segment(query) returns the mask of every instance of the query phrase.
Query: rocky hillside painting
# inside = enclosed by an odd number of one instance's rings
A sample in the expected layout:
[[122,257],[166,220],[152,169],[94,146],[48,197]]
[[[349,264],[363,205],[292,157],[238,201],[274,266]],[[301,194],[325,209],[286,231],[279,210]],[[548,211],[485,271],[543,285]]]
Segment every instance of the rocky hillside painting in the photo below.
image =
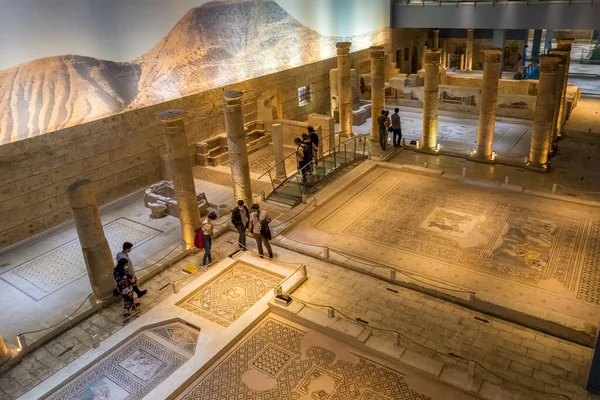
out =
[[335,43],[339,41],[353,41],[353,51],[385,43],[387,38],[386,30],[346,38],[325,36],[303,25],[273,1],[262,0],[242,1],[212,1],[190,10],[163,39],[144,55],[128,63],[113,62],[77,55],[69,55],[43,58],[0,71],[0,144],[12,142],[123,112],[151,105],[335,56]]

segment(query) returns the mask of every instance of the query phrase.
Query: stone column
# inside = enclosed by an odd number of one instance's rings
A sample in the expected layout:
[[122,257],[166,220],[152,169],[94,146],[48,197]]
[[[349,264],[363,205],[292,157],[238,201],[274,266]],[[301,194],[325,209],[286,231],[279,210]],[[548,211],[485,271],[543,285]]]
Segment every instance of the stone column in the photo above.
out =
[[370,48],[371,64],[371,104],[372,124],[371,141],[378,142],[379,140],[378,125],[377,120],[385,106],[385,90],[384,67],[384,56],[385,54],[383,46],[374,46]]
[[342,135],[347,136],[352,136],[352,124],[353,120],[352,107],[352,85],[351,66],[349,54],[351,46],[351,42],[339,42],[336,44],[337,52],[337,57],[338,89],[338,102],[340,129]]
[[565,88],[566,82],[565,77],[567,60],[569,56],[570,52],[561,50],[551,49],[549,53],[560,57],[558,76],[558,80],[555,99],[557,99],[555,103],[554,112],[552,119],[552,134],[551,153],[554,153],[557,141],[562,124],[562,118],[559,118],[564,110],[565,100],[563,96],[563,89]]
[[279,123],[274,123],[272,126],[272,136],[274,156],[276,165],[275,172],[275,179],[279,182],[283,182],[286,178],[286,174],[285,163],[282,162],[284,158],[283,135],[283,126]]
[[68,187],[67,195],[72,211],[77,233],[82,250],[93,294],[97,300],[103,301],[112,298],[115,285],[113,274],[114,262],[109,245],[105,236],[96,200],[94,189],[91,180],[86,179],[75,182]]
[[563,81],[562,92],[560,99],[560,108],[558,112],[558,116],[556,130],[557,137],[561,137],[563,133],[563,123],[565,119],[566,96],[566,92],[568,84],[568,80],[570,64],[570,55],[574,39],[570,38],[562,38],[556,40],[558,45],[558,50],[566,52],[565,68],[564,73]]
[[541,55],[540,72],[536,105],[534,115],[529,160],[529,165],[538,168],[547,168],[550,146],[552,139],[552,119],[554,111],[556,90],[559,69],[560,57],[551,55]]
[[245,204],[249,206],[253,203],[248,155],[246,144],[242,110],[241,99],[243,93],[239,91],[224,91],[223,97],[228,149],[229,153],[230,167],[232,175],[234,194],[236,200],[244,200]]
[[425,67],[425,59],[427,52],[427,47],[426,45],[422,45],[420,49],[420,68],[418,69],[424,69]]
[[186,114],[184,110],[178,109],[174,109],[161,112],[158,116],[159,120],[166,127],[164,131],[168,165],[176,196],[177,201],[177,205],[180,211],[180,223],[182,231],[183,240],[185,241],[187,249],[192,249],[194,245],[195,230],[201,226],[201,222],[192,169],[192,165],[187,137],[185,131],[183,119]]
[[443,39],[442,42],[442,51],[441,64],[443,68],[448,68],[448,64],[447,61],[448,57],[447,52],[447,43],[446,39]]
[[544,40],[544,50],[546,53],[550,50],[552,46],[553,36],[553,29],[546,29],[546,32]]
[[472,71],[473,52],[474,30],[475,29],[467,29],[467,42],[466,46],[465,65],[465,70],[467,71]]
[[432,29],[433,35],[433,39],[432,43],[433,45],[433,49],[438,49],[440,48],[439,43],[439,34],[440,30],[438,29],[434,29],[433,31]]
[[425,58],[425,73],[424,88],[423,111],[423,120],[422,143],[421,147],[428,150],[433,150],[437,148],[438,116],[439,86],[439,73],[440,53],[440,49],[434,49],[427,51]]
[[480,159],[490,160],[492,156],[493,141],[497,103],[497,97],[499,74],[501,51],[500,49],[491,49],[487,50],[483,50],[484,58],[484,69],[482,82],[481,95],[479,101],[480,112],[478,129],[477,150],[476,156]]

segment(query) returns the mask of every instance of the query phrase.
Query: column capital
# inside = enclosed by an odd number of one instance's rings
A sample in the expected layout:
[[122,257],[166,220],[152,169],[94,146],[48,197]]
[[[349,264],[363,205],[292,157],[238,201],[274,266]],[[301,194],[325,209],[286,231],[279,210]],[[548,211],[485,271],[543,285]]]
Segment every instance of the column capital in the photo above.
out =
[[482,51],[484,55],[484,63],[490,63],[499,64],[501,59],[502,50],[500,49],[494,48],[492,49],[486,49],[482,50]]
[[561,57],[560,65],[565,64],[566,64],[568,57],[570,54],[570,52],[565,49],[565,50],[554,49],[550,49],[549,51],[550,55],[556,55]]
[[370,54],[371,58],[375,59],[384,58],[385,54],[385,50],[384,46],[373,46],[371,47],[370,48]]
[[467,28],[467,33],[473,33],[474,32],[474,28]]
[[559,65],[561,61],[561,56],[549,54],[550,55],[542,55],[540,65],[540,72],[550,74],[557,74],[559,69]]
[[425,56],[424,60],[425,64],[438,64],[440,63],[440,59],[441,49],[428,49],[425,55]]
[[559,49],[568,49],[570,52],[573,42],[574,44],[575,39],[571,38],[558,38],[560,39],[556,39],[558,46]]
[[432,32],[438,34],[439,34],[440,30],[441,29],[432,29]]
[[223,99],[224,109],[226,113],[232,112],[236,112],[237,110],[241,108],[243,91],[228,90],[223,92]]
[[348,56],[350,52],[350,50],[352,43],[350,42],[337,42],[336,45],[337,52],[337,56]]
[[158,117],[164,125],[165,124],[169,124],[173,122],[177,121],[184,118],[183,117],[187,114],[186,113],[183,109],[170,109],[159,113]]

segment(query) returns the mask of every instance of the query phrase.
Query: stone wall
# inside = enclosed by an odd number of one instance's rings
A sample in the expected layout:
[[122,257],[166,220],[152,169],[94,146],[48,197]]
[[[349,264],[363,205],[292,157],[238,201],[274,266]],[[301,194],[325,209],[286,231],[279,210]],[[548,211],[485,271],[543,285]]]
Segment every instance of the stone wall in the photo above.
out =
[[[512,94],[515,95],[525,95],[536,96],[537,92],[538,80],[520,80],[500,79],[498,85],[498,93],[508,95]],[[445,77],[445,84],[453,86],[472,87],[480,88],[482,84],[482,77],[454,75],[447,74]]]
[[[208,91],[88,123],[0,146],[0,248],[13,244],[71,219],[71,211],[65,194],[68,185],[78,179],[88,178],[95,182],[99,204],[103,205],[143,188],[161,179],[161,155],[164,151],[164,138],[156,115],[161,111],[172,108],[184,108],[188,113],[185,120],[192,157],[195,143],[225,132],[222,101],[222,87]],[[278,118],[306,120],[311,113],[327,113],[329,109],[329,71],[337,66],[336,58],[332,58],[226,87],[244,91],[243,110],[245,123],[257,119],[257,98],[270,98],[273,105],[277,105]],[[298,106],[297,88],[311,84],[312,100],[308,105]],[[369,49],[352,53],[355,65],[363,65],[369,57]]]

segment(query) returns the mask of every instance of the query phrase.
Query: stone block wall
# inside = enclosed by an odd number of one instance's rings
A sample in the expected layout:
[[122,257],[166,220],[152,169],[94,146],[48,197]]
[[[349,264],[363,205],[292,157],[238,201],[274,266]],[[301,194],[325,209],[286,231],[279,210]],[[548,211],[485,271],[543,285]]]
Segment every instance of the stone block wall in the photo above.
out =
[[[272,97],[280,118],[306,121],[310,113],[327,113],[329,109],[329,71],[337,66],[336,58],[332,58],[296,68],[246,81],[223,88],[219,88],[149,107],[122,113],[118,115],[0,146],[0,248],[9,246],[72,219],[66,193],[67,186],[78,179],[87,178],[95,182],[99,204],[103,205],[143,188],[161,179],[161,156],[164,152],[163,130],[157,119],[158,112],[173,108],[184,108],[188,113],[185,119],[191,158],[194,152],[194,143],[205,140],[225,131],[222,100],[222,92],[225,88],[244,91],[243,109],[245,123],[257,119],[257,98],[264,95]],[[298,105],[297,88],[311,84],[312,101],[303,107]],[[369,58],[369,49],[351,53],[358,66]]]

